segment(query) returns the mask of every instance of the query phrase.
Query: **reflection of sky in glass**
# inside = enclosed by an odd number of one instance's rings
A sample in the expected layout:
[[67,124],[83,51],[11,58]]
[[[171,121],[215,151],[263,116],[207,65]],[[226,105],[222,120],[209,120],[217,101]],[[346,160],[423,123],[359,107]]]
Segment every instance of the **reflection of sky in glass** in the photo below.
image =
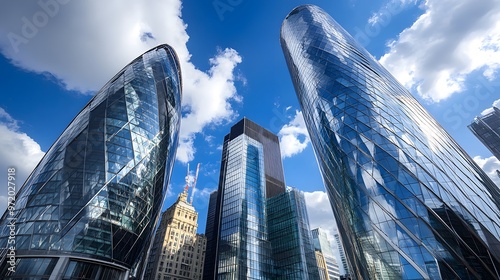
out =
[[[130,267],[138,261],[143,248],[147,247],[160,211],[175,157],[180,121],[180,105],[181,91],[179,65],[173,49],[166,45],[161,45],[144,54],[129,64],[105,85],[69,125],[47,153],[20,191],[17,197],[17,251],[30,250],[30,255],[36,255],[39,249],[43,255],[48,254],[78,253],[89,258],[100,258]],[[3,219],[0,232],[0,246],[5,247],[9,234]]]
[[344,30],[321,9],[309,5],[296,8],[284,21],[281,32],[283,49],[328,193],[336,214],[346,251],[360,278],[462,278],[487,275],[491,278],[497,278],[495,267],[500,267],[500,232],[497,188],[472,160],[410,94]]

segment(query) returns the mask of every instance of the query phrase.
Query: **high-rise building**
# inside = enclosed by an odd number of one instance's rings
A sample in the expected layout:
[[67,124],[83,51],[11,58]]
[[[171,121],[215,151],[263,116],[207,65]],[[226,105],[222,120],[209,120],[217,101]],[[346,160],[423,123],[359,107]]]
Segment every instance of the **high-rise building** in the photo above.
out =
[[[311,273],[317,276],[317,270],[310,269],[311,266],[315,267],[314,254],[303,195],[295,190],[286,191],[278,137],[250,120],[244,118],[231,128],[230,133],[224,137],[218,191],[211,194],[206,226],[207,244],[204,272],[204,279],[275,279],[281,275],[288,275],[294,279],[303,279],[309,277]],[[278,226],[287,227],[286,231]],[[279,255],[281,252],[290,256]],[[286,240],[286,244],[278,242]],[[291,272],[292,268],[298,271]]]
[[215,246],[211,245],[209,240],[208,248],[215,249],[215,252],[208,252],[206,258],[213,257],[215,266],[211,268],[204,268],[214,272],[208,279],[269,279],[273,277],[273,267],[271,246],[268,240],[268,233],[266,219],[266,193],[275,194],[285,191],[278,137],[245,118],[232,127],[230,133],[225,136],[222,153],[220,177],[218,191],[217,206],[210,205],[208,209],[217,209],[215,216],[217,227],[211,240],[217,242]]
[[494,106],[488,109],[483,115],[476,117],[472,123],[468,127],[473,133],[492,153],[500,161],[500,109]]
[[316,228],[311,231],[312,233],[313,242],[315,250],[320,251],[322,254],[326,264],[328,276],[328,280],[339,280],[340,275],[339,271],[339,267],[337,262],[334,256],[331,245],[328,239],[326,232],[321,228]]
[[272,249],[273,259],[275,266],[276,279],[318,279],[319,274],[315,258],[315,253],[309,226],[309,220],[307,212],[304,194],[298,190],[293,188],[287,188],[286,192],[267,199],[267,216],[268,234]]
[[130,271],[138,267],[143,252],[148,249],[160,212],[175,158],[180,120],[181,96],[181,80],[179,62],[173,49],[167,45],[160,45],[148,51],[134,60],[114,76],[90,101],[73,120],[44,156],[17,194],[15,210],[4,214],[0,222],[0,248],[9,248],[10,231],[6,225],[12,221],[15,227],[15,272],[9,271],[9,250],[2,250],[0,273],[4,279],[68,279],[129,279]]
[[334,233],[335,243],[337,251],[338,249],[338,253],[340,260],[341,266],[342,264],[343,273],[340,274],[342,275],[350,275],[349,270],[349,268],[345,254],[340,238],[340,236],[338,233]]
[[207,215],[205,234],[207,241],[203,274],[203,279],[214,279],[214,276],[216,264],[216,256],[218,240],[218,221],[219,223],[218,214],[220,213],[218,199],[218,191],[213,191],[210,195],[209,201],[209,205]]
[[305,5],[296,8],[285,18],[281,30],[281,43],[324,182],[338,226],[353,278],[365,279],[500,279],[500,190],[465,152],[404,87],[340,26],[325,12],[316,6]]
[[203,268],[205,255],[206,239],[204,235],[197,234],[197,227],[198,213],[193,206],[187,200],[187,189],[180,194],[176,202],[163,213],[159,228],[156,232],[144,278],[153,280],[160,279],[180,279],[201,280],[203,275]]

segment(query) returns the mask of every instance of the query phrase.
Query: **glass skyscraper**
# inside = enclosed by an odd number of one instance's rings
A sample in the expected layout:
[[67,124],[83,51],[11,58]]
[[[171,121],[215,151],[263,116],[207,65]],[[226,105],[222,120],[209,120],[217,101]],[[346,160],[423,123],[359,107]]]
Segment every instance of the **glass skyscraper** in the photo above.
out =
[[218,227],[220,208],[220,204],[218,201],[218,191],[213,191],[210,195],[206,223],[205,234],[207,241],[206,247],[205,260],[203,272],[203,279],[215,279],[216,265],[216,256],[218,240]]
[[494,106],[483,115],[476,117],[472,123],[468,127],[473,133],[492,153],[496,158],[500,160],[500,109]]
[[[244,118],[232,127],[230,133],[225,136],[223,148],[217,202],[218,206],[209,205],[208,218],[213,215],[209,212],[217,210],[215,216],[217,228],[213,229],[212,235],[207,240],[207,246],[206,259],[213,258],[214,267],[204,267],[210,271],[207,279],[271,279],[273,275],[272,253],[268,235],[266,220],[266,192],[276,194],[284,189],[283,173],[278,140],[276,136],[249,120]],[[277,162],[276,165],[265,165],[264,162]],[[265,184],[268,180],[272,184]],[[210,242],[217,242],[211,246]]]
[[304,197],[299,191],[285,188],[285,184],[278,137],[262,127],[245,118],[234,125],[224,139],[218,190],[212,193],[210,197],[206,228],[207,245],[203,279],[316,279],[318,274],[315,261]]
[[148,247],[160,212],[175,158],[180,120],[181,96],[181,78],[178,58],[169,45],[160,45],[148,51],[131,62],[110,80],[77,115],[52,146],[16,195],[16,211],[4,213],[0,226],[0,248],[8,248],[9,229],[5,226],[12,221],[15,226],[15,274],[8,270],[9,250],[2,250],[0,273],[4,279],[116,279],[128,279],[131,270],[139,266],[138,262]]
[[273,197],[269,198],[266,203],[269,238],[271,243],[273,258],[275,265],[275,279],[294,279],[298,280],[307,279],[319,279],[319,273],[315,257],[314,247],[309,226],[309,220],[307,212],[304,194],[298,190],[293,188],[287,188],[286,192]]
[[316,6],[305,5],[296,8],[285,18],[281,30],[281,43],[326,188],[338,225],[353,277],[360,279],[498,279],[500,275],[500,232],[499,189],[464,151],[404,87],[340,26],[326,13]]

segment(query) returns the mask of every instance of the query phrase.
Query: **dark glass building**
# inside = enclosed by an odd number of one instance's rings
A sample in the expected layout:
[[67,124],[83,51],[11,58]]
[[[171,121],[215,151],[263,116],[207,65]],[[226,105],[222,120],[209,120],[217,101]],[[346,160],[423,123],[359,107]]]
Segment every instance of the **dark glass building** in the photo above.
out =
[[[290,279],[307,279],[309,275],[317,274],[304,197],[300,192],[294,190],[286,191],[278,137],[262,127],[245,118],[233,126],[224,139],[218,190],[211,194],[207,217],[206,232],[207,242],[204,272],[204,279]],[[308,268],[311,264],[315,267],[314,271]]]
[[473,133],[492,153],[500,161],[500,109],[494,106],[486,114],[476,117],[472,123],[468,127]]
[[339,25],[327,14],[317,6],[305,5],[296,8],[285,18],[281,30],[281,43],[326,188],[351,268],[351,277],[359,279],[498,279],[500,275],[500,230],[499,189],[452,138],[403,86]]
[[128,279],[131,271],[139,266],[139,261],[148,247],[160,212],[175,158],[180,120],[181,96],[181,78],[178,58],[169,45],[160,45],[148,51],[134,60],[114,76],[77,115],[52,146],[16,195],[16,211],[4,213],[0,225],[0,248],[7,248],[10,233],[6,225],[12,221],[15,226],[15,273],[9,272],[9,250],[2,250],[0,273],[4,279],[98,279]]
[[298,280],[309,279],[319,279],[319,275],[309,223],[304,194],[296,189],[292,188],[288,188],[286,192],[268,199],[266,205],[267,211],[268,231],[269,241],[271,242],[273,258],[275,264],[276,274],[275,279],[294,279]]
[[[210,218],[212,209],[216,209],[215,217],[217,227],[213,231],[214,236],[207,240],[207,248],[206,259],[213,258],[215,266],[203,268],[213,272],[207,279],[271,279],[273,275],[272,253],[268,235],[266,220],[266,192],[276,194],[285,190],[278,140],[276,136],[249,120],[244,118],[232,127],[230,133],[225,136],[222,154],[220,177],[215,208],[211,203],[209,207],[208,219]],[[264,164],[272,161],[274,165]],[[216,245],[209,244],[215,240]]]
[[218,240],[218,216],[220,212],[220,209],[218,201],[218,191],[214,191],[210,194],[209,203],[209,207],[207,213],[206,226],[205,231],[205,235],[207,239],[206,251],[204,267],[203,272],[203,279],[214,279],[214,274],[216,270],[216,256]]

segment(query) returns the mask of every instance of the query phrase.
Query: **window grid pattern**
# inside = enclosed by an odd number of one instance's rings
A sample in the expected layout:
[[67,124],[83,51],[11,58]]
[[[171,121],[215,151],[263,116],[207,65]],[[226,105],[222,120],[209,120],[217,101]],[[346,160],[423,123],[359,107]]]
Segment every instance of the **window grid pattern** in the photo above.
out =
[[272,247],[276,273],[275,279],[318,279],[319,275],[309,224],[304,195],[296,189],[288,188],[286,192],[276,196],[267,199],[267,211],[268,235]]
[[[20,190],[16,198],[16,249],[34,254],[38,251],[68,253],[76,253],[89,257],[94,257],[131,267],[138,261],[141,251],[148,245],[161,208],[175,158],[180,120],[181,94],[181,80],[179,64],[174,50],[169,45],[160,45],[135,59],[106,84],[73,120],[52,146]],[[9,234],[5,212],[0,227],[0,247],[6,247]]]
[[267,234],[265,200],[265,183],[263,149],[262,144],[246,135],[241,135],[227,143],[227,164],[222,193],[222,198],[217,264],[217,279],[271,279],[273,267],[270,244],[267,240]]
[[468,126],[473,133],[492,153],[497,159],[500,159],[500,109],[496,107],[491,108],[492,111],[484,115],[475,118],[473,122]]
[[315,6],[305,5],[293,10],[284,21],[281,30],[281,43],[330,200],[354,276],[363,279],[496,279],[500,270],[500,234],[499,189],[432,117],[385,69],[324,11]]

